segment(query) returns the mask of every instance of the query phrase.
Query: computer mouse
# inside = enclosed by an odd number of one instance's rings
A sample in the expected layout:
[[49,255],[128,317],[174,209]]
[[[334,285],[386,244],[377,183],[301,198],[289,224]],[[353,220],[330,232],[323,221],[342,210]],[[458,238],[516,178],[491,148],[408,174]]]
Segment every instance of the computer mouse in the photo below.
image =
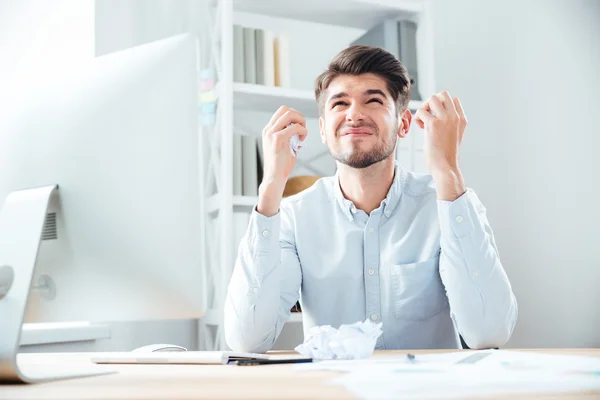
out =
[[147,353],[152,352],[174,352],[187,351],[187,349],[183,347],[175,345],[169,344],[151,344],[134,349],[133,352],[143,352]]

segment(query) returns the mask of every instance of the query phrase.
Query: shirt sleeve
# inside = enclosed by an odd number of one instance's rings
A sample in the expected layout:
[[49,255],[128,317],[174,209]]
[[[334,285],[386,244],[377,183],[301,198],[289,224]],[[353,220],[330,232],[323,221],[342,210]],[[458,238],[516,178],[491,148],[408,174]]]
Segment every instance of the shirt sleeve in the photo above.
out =
[[517,303],[507,276],[502,266],[492,230],[487,219],[485,208],[473,190],[469,189],[455,201],[438,200],[438,211],[441,234],[440,276],[445,287],[450,306],[451,315],[461,335],[468,346],[475,349],[498,347],[505,344],[510,337],[516,323],[518,312]]
[[240,244],[234,270],[229,284],[225,302],[224,315],[225,338],[228,345],[233,351],[254,352],[266,352],[272,348],[284,325],[289,320],[292,306],[298,301],[301,282],[301,270],[295,244],[291,212],[282,207],[276,216],[267,217],[257,212],[255,207],[252,213],[247,231]]

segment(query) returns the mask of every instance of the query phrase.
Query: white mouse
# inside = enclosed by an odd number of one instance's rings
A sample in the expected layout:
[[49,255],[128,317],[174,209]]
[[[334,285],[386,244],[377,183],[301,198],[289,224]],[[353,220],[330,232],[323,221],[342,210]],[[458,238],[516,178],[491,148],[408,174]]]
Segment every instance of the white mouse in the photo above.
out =
[[152,352],[174,352],[187,351],[187,349],[183,347],[175,345],[169,344],[152,344],[150,345],[144,346],[134,349],[133,352],[143,352],[147,353]]

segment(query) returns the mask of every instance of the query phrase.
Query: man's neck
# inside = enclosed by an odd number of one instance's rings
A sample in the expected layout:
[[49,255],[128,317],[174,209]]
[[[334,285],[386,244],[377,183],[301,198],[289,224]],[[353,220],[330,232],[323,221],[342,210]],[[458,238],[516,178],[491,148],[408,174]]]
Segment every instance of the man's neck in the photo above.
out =
[[350,167],[344,164],[338,163],[338,174],[340,187],[344,197],[353,202],[356,208],[360,209],[369,214],[374,210],[378,208],[387,195],[394,178],[394,157],[390,156],[389,158],[363,169],[358,169]]

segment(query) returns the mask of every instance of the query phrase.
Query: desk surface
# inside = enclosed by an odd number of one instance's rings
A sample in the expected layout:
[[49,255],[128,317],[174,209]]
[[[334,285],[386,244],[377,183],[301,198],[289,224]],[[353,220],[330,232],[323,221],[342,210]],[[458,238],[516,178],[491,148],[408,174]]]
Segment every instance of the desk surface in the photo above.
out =
[[[330,371],[295,371],[292,364],[279,364],[254,367],[245,367],[213,365],[105,365],[101,366],[120,372],[116,374],[30,385],[5,385],[0,387],[0,399],[92,399],[202,399],[207,398],[284,399],[315,398],[348,399],[355,398],[341,386],[328,385],[327,381],[341,373]],[[37,354],[19,354],[19,360],[24,366],[40,368],[86,368],[99,366],[88,361],[93,353],[39,353]],[[511,396],[511,398],[534,399],[582,398],[591,399],[600,399],[600,391],[559,395],[527,396]],[[600,349],[536,349],[531,351],[559,354],[582,355],[600,357]],[[403,355],[406,351],[377,351],[373,357],[383,357]],[[416,354],[434,352],[432,351],[411,351]],[[275,352],[275,354],[289,355],[290,352]]]

